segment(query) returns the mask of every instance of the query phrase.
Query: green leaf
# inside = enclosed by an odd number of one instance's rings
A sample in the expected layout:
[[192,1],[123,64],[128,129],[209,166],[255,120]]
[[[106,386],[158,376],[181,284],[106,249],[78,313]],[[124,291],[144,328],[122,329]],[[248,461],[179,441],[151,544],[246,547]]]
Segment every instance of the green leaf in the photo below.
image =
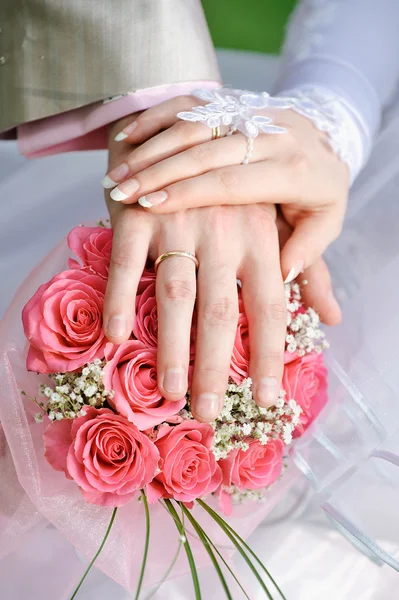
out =
[[253,573],[269,600],[274,600],[270,592],[266,586],[263,580],[258,571],[236,538],[236,534],[220,516],[204,502],[199,499],[197,501],[219,525],[232,542],[243,558]]
[[117,512],[117,508],[114,508],[112,514],[107,530],[98,550],[89,565],[79,583],[73,594],[69,600],[74,600],[78,592],[87,576],[102,550],[103,549],[112,528]]
[[191,572],[195,592],[195,596],[196,600],[202,600],[197,570],[196,567],[195,562],[190,545],[186,537],[185,529],[183,524],[178,514],[173,505],[169,499],[165,499],[165,504],[173,518],[180,535],[184,536],[185,540],[184,545],[188,560]]
[[138,600],[141,591],[145,570],[147,562],[149,545],[150,533],[150,518],[148,502],[146,495],[143,489],[141,495],[145,510],[146,528],[146,532],[143,558],[141,570],[138,584],[136,592],[135,600]]
[[204,507],[202,508],[208,509],[218,517],[229,530],[253,557],[258,563],[262,569],[269,578],[275,587],[282,599],[282,600],[286,600],[285,596],[272,576],[263,563],[250,547],[239,535],[223,518],[204,502],[202,500],[198,500],[198,503]]
[[[217,554],[224,565],[238,585],[245,596],[249,600],[250,598],[240,582],[229,565],[220,552],[217,547],[205,531],[199,524],[197,520],[196,522],[202,533],[206,539],[206,541],[212,548]],[[195,518],[191,515],[193,520]]]
[[179,503],[184,513],[192,525],[198,536],[200,540],[203,544],[211,560],[218,575],[225,592],[226,596],[228,600],[233,600],[226,581],[216,558],[211,547],[207,541],[202,529],[199,525],[195,518],[192,516],[190,512],[183,504]]

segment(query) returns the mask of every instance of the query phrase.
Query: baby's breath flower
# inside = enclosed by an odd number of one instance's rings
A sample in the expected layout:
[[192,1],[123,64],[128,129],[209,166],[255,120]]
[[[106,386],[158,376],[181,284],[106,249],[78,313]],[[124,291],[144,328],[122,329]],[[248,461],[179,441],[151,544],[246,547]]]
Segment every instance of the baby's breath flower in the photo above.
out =
[[85,406],[92,406],[100,409],[108,399],[112,398],[115,392],[105,390],[102,380],[104,364],[101,360],[97,359],[91,363],[87,363],[80,372],[70,373],[58,373],[50,375],[50,379],[54,382],[54,389],[48,385],[42,384],[39,389],[41,395],[48,399],[47,403],[35,401],[42,411],[42,415],[36,415],[35,420],[40,423],[39,416],[43,420],[43,415],[47,414],[50,420],[72,419],[86,415]]
[[239,385],[231,382],[225,395],[223,408],[219,416],[213,424],[214,431],[213,452],[217,460],[226,458],[233,449],[241,449],[245,451],[249,447],[248,439],[253,438],[259,440],[262,445],[267,444],[270,439],[281,439],[286,445],[292,441],[292,433],[299,423],[301,409],[293,399],[286,400],[284,391],[282,390],[274,406],[270,408],[259,407],[255,402],[252,396],[252,381],[248,378]]

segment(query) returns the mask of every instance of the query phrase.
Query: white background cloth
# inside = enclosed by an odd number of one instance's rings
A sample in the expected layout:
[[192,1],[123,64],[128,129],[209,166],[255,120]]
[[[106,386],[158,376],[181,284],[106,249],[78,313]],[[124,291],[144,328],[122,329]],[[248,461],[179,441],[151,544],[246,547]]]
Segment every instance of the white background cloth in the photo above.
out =
[[[0,146],[0,280],[1,284],[0,315],[4,312],[18,286],[33,267],[76,224],[97,219],[106,214],[100,181],[105,171],[106,157],[104,151],[56,156],[30,162],[19,157],[14,144],[3,142]],[[251,543],[280,584],[289,600],[397,600],[399,576],[393,569],[377,567],[358,552],[338,533],[329,527],[317,507],[309,505],[305,512],[290,517],[276,522],[262,527],[252,536]],[[25,548],[0,562],[0,587],[2,600],[40,600],[40,586],[47,586],[73,563],[76,570],[76,557],[73,547],[59,536],[55,529],[50,528],[31,539]],[[276,71],[276,62],[265,57],[225,52],[221,54],[222,67],[233,86],[252,89],[268,89]],[[132,597],[95,569],[79,596],[80,600],[126,600]],[[362,270],[372,275],[374,265],[362,259],[362,236],[355,237],[356,226],[343,235],[342,242],[332,253],[337,265],[349,247],[357,270],[353,278],[353,287],[357,286],[357,278]],[[154,599],[159,600],[176,600],[193,598],[189,577],[167,582]],[[356,216],[363,208],[372,191],[369,185],[365,194],[366,175],[353,193],[357,204],[350,209],[349,223],[356,223]],[[209,570],[201,574],[204,599],[211,600],[223,597],[216,579]],[[395,164],[393,156],[391,162],[385,160],[378,170],[379,176],[388,178]],[[340,279],[337,272],[336,279],[342,298],[350,294],[350,287]],[[380,258],[392,250],[389,245],[392,235],[382,244]],[[303,490],[299,487],[291,493],[294,500]],[[255,600],[264,596],[255,591],[251,597]],[[392,225],[382,220],[380,225],[389,229]],[[245,586],[250,579],[242,569]],[[238,600],[242,597],[237,593],[233,597]]]

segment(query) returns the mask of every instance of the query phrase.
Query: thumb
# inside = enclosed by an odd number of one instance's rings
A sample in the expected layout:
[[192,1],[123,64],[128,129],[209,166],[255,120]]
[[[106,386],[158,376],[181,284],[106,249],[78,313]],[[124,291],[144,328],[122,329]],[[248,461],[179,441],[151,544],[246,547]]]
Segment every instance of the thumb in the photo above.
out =
[[313,264],[319,259],[331,242],[337,238],[341,230],[342,222],[340,215],[332,214],[331,212],[307,214],[297,220],[291,235],[284,246],[281,252],[281,266],[283,278],[286,283],[294,280],[300,272]]
[[305,270],[302,281],[306,281],[306,285],[301,286],[301,293],[302,299],[306,307],[314,308],[319,315],[322,322],[330,326],[337,325],[341,320],[341,311],[332,289],[331,280],[328,268],[323,259],[318,259],[312,266]]

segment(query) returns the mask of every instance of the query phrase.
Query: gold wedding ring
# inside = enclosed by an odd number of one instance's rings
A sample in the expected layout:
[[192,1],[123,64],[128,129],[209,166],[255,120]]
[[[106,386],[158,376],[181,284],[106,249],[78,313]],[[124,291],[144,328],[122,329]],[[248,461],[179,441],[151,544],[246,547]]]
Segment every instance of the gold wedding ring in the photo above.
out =
[[169,258],[176,257],[180,257],[187,258],[193,261],[197,270],[199,266],[199,262],[196,256],[190,252],[186,251],[171,251],[161,254],[156,260],[154,266],[155,272],[156,272],[160,263]]
[[212,128],[212,140],[213,140],[217,139],[221,137],[221,130],[220,126],[217,126]]

